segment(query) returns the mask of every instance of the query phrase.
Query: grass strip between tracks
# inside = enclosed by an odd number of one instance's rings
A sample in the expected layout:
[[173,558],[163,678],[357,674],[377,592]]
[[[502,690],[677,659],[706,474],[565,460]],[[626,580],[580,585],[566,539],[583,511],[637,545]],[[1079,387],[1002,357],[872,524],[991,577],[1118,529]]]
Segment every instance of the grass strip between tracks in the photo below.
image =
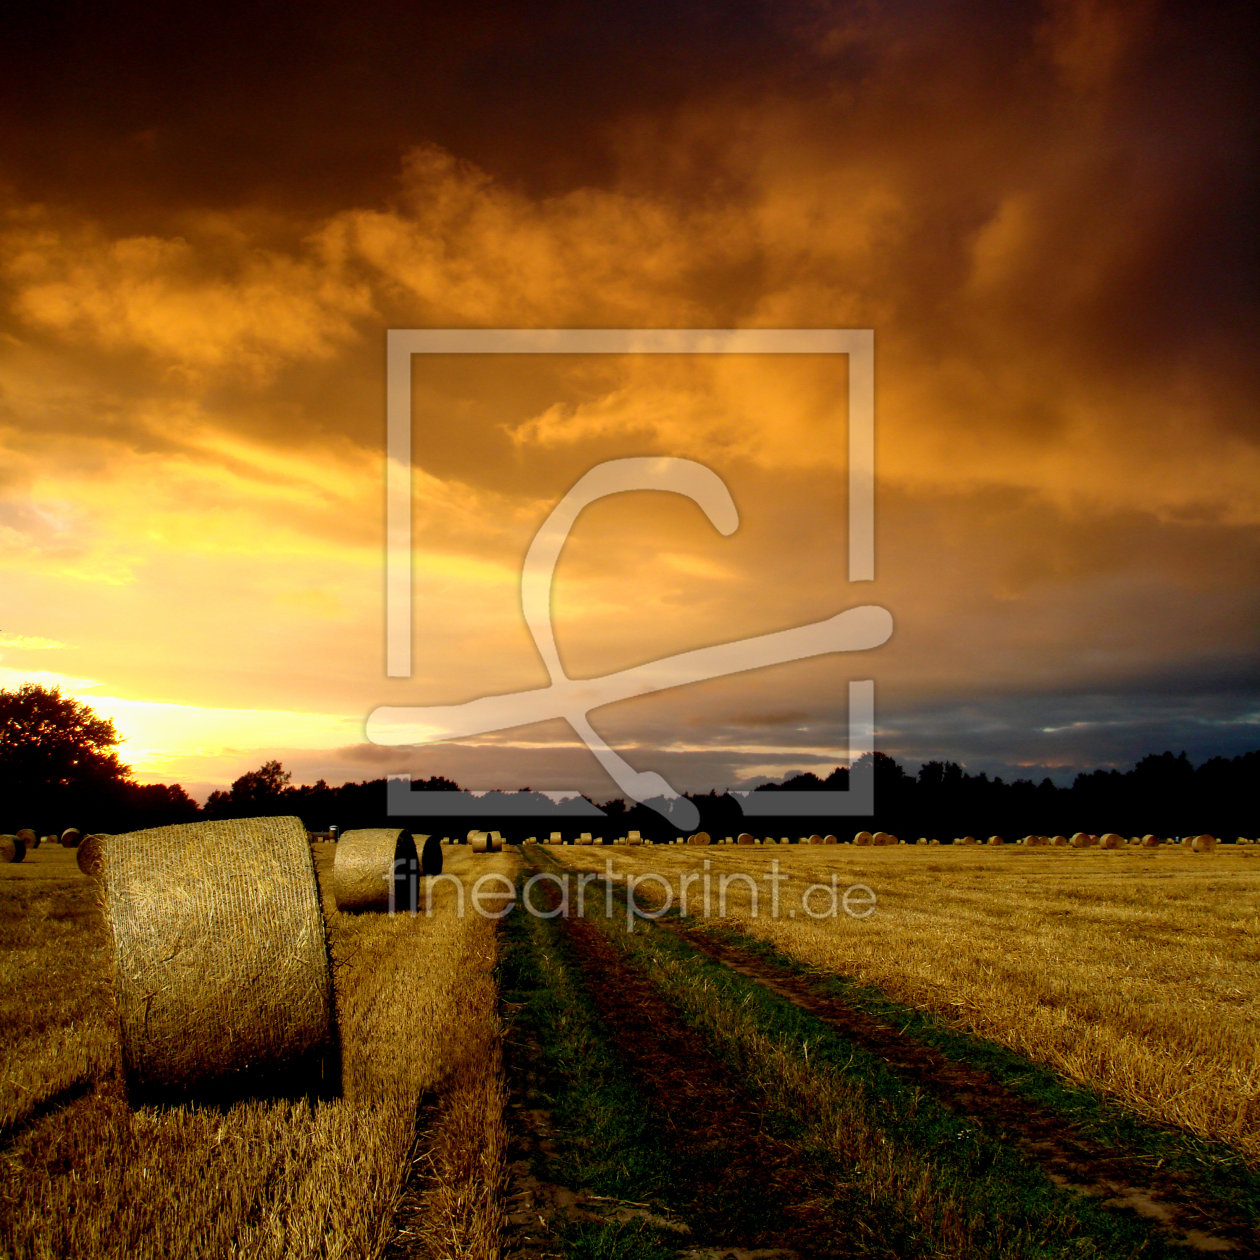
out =
[[[715,1055],[742,1079],[767,1110],[795,1121],[803,1161],[826,1162],[832,1167],[837,1204],[848,1202],[863,1216],[886,1220],[885,1246],[870,1235],[861,1253],[971,1257],[1159,1256],[1186,1253],[1142,1221],[1104,1209],[1096,1200],[1059,1188],[1036,1165],[896,1075],[878,1059],[790,1001],[705,955],[667,928],[640,921],[633,936],[625,933],[623,909],[610,920],[590,920],[656,988],[662,1002],[706,1038]],[[539,864],[551,869],[550,855],[538,854]]]
[[1014,1094],[1063,1117],[1092,1141],[1173,1173],[1193,1177],[1196,1194],[1216,1202],[1254,1228],[1260,1224],[1260,1172],[1249,1168],[1241,1153],[1226,1144],[1207,1142],[1194,1134],[1149,1122],[1101,1095],[1064,1080],[1059,1075],[1005,1047],[948,1027],[932,1012],[897,1002],[877,987],[847,977],[824,973],[733,927],[679,918],[676,914],[665,918],[737,949],[807,983],[811,991],[823,997],[835,998],[898,1029],[900,1034],[933,1047],[952,1060],[984,1070]]
[[[640,1201],[663,1199],[665,1162],[652,1134],[651,1119],[618,1051],[602,1027],[569,946],[557,923],[515,912],[503,922],[500,990],[508,1015],[506,1036],[526,1038],[541,1051],[552,1122],[560,1144],[545,1168],[534,1168],[536,1177],[620,1199]],[[551,1227],[572,1260],[663,1260],[676,1254],[677,1237],[647,1223],[552,1222]]]

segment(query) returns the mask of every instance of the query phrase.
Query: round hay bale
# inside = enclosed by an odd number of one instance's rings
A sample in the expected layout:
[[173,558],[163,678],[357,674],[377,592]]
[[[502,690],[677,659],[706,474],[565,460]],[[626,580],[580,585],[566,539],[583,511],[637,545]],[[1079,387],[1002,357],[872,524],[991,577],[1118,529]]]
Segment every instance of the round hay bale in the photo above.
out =
[[964,845],[974,845],[978,843],[975,837],[969,835],[961,838],[962,839],[958,842]]
[[838,843],[837,836],[829,834],[822,837],[822,843],[825,845],[834,845]]
[[491,853],[497,851],[493,837],[489,832],[478,830],[470,830],[467,834],[467,843],[475,853]]
[[1070,845],[1070,841],[1066,836],[1056,835],[1049,840],[1049,842],[1052,846],[1059,847],[1066,847]]
[[119,1017],[125,1074],[132,1101],[182,1101],[194,1097],[220,1102],[239,1097],[307,1094],[329,1088],[336,1080],[331,978],[323,917],[311,850],[302,821],[291,816],[181,824],[108,837],[103,846],[104,912],[114,947],[116,1009]]
[[755,839],[750,833],[742,832],[737,837],[736,842],[740,845],[750,845],[755,844]]
[[872,844],[874,840],[872,833],[868,831],[860,831],[854,835],[853,844],[857,846],[868,846]]
[[32,834],[32,838],[26,842],[26,847],[28,851],[38,849],[42,842],[42,838],[36,834]]
[[1082,848],[1089,847],[1093,842],[1092,837],[1087,833],[1078,832],[1073,834],[1070,841],[1071,847],[1076,848]]
[[[554,831],[550,833],[547,843],[556,845],[563,844],[562,834],[558,831]],[[632,836],[638,833],[631,833]]]
[[1143,848],[1151,848],[1160,847],[1162,840],[1161,838],[1152,834],[1146,834],[1142,839],[1141,843]]
[[333,865],[333,891],[338,910],[345,912],[389,911],[393,892],[393,908],[400,912],[414,908],[410,894],[412,876],[418,875],[418,857],[414,838],[410,830],[393,828],[349,830],[343,833],[338,843]]
[[1191,847],[1194,852],[1212,852],[1217,846],[1217,841],[1215,837],[1207,834],[1202,834],[1194,837],[1191,843]]
[[1120,849],[1126,847],[1126,843],[1123,837],[1117,833],[1106,833],[1100,838],[1099,847],[1106,849]]
[[85,874],[99,879],[103,874],[103,845],[110,837],[105,834],[91,834],[76,845],[76,858],[79,869]]
[[928,841],[930,846],[939,846],[940,842],[938,838],[932,838]]
[[822,836],[818,834],[811,834],[808,839],[808,843],[812,845],[820,845],[824,842]]
[[20,840],[26,848],[31,848],[35,846],[37,842],[37,837],[35,831],[30,828],[21,828],[15,833],[16,839]]
[[693,834],[687,838],[686,842],[695,845],[707,845],[711,844],[711,839],[710,834],[702,830]]
[[0,834],[0,864],[6,864],[23,860],[25,853],[25,845],[14,834]]
[[872,844],[876,846],[883,846],[889,844],[891,839],[888,833],[881,830],[873,833],[872,838]]
[[991,846],[1001,846],[1005,844],[1004,838],[997,835],[991,835],[986,843]]
[[420,873],[425,876],[441,875],[443,868],[443,856],[440,839],[435,835],[419,837],[413,836],[413,840],[419,839],[423,841],[420,857]]
[[644,842],[638,830],[630,830],[626,840],[627,845],[642,845]]
[[581,832],[575,843],[579,845],[591,845],[594,843],[592,833],[588,832]]

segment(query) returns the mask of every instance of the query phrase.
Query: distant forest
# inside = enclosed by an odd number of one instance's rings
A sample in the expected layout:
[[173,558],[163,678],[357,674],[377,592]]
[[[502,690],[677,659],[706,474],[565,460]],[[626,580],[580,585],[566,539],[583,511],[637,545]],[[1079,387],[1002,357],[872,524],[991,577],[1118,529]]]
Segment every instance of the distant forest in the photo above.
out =
[[[874,752],[874,814],[865,816],[791,815],[745,818],[737,796],[715,792],[687,797],[699,810],[701,828],[718,837],[748,831],[762,838],[833,833],[845,840],[859,830],[883,830],[905,839],[974,837],[1072,834],[1076,831],[1169,837],[1207,832],[1227,841],[1260,833],[1255,797],[1260,775],[1259,750],[1230,758],[1214,757],[1195,768],[1184,752],[1147,755],[1129,772],[1103,769],[1078,774],[1070,787],[967,773],[955,762],[930,761],[912,776],[893,757]],[[30,683],[0,694],[0,832],[30,827],[40,835],[57,834],[69,827],[113,833],[187,821],[296,814],[312,832],[390,825],[386,780],[294,786],[279,761],[269,761],[198,806],[179,785],[138,785],[116,755],[119,735],[84,703]],[[500,831],[510,842],[559,830],[567,836],[583,830],[612,839],[633,828],[651,840],[673,839],[679,828],[648,807],[614,798],[599,805],[606,817],[595,814],[586,798],[558,803],[525,787],[516,793],[487,792],[465,817],[422,813],[392,820],[419,833],[459,836],[473,826]],[[758,794],[848,790],[849,770],[839,766],[823,779],[808,771],[755,789]],[[462,791],[453,781],[437,777],[409,785],[416,796]]]

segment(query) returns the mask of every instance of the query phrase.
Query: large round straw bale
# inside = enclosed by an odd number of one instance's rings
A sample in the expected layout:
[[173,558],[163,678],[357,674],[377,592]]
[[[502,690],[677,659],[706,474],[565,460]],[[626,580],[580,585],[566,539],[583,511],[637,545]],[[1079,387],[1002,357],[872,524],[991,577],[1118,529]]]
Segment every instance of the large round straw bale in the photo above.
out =
[[896,839],[888,833],[882,830],[873,833],[872,840],[872,844],[876,846],[883,846],[897,843]]
[[28,851],[39,848],[42,842],[42,838],[36,834],[32,834],[32,838],[26,842],[26,847]]
[[493,837],[489,832],[480,830],[470,830],[467,834],[467,843],[475,853],[491,853],[497,851]]
[[937,845],[941,844],[938,838],[931,838],[929,841],[929,846]]
[[414,836],[409,830],[393,828],[351,830],[344,832],[338,842],[333,865],[333,887],[337,908],[343,912],[388,911],[391,907],[391,891],[395,911],[403,911],[413,909],[409,893],[412,878],[418,874],[418,859]]
[[21,841],[28,848],[34,847],[37,842],[37,837],[35,831],[30,828],[20,828],[15,834],[17,839]]
[[1123,837],[1117,833],[1106,833],[1100,837],[1099,846],[1104,849],[1120,849],[1126,847],[1126,843]]
[[1070,841],[1066,836],[1060,835],[1056,835],[1049,840],[1050,845],[1057,847],[1066,847],[1070,845]]
[[84,874],[100,878],[103,874],[103,846],[110,836],[97,833],[86,837],[76,847],[76,858],[79,868]]
[[991,835],[986,843],[991,846],[1001,846],[1005,844],[1004,838],[998,835]]
[[557,831],[554,831],[550,833],[547,843],[552,844],[562,844],[563,842],[561,833]]
[[702,830],[693,834],[687,838],[687,843],[695,845],[709,845],[711,842],[710,834]]
[[750,833],[744,832],[740,832],[736,839],[737,844],[742,845],[750,845],[755,844],[755,839]]
[[857,846],[868,846],[872,844],[874,838],[871,832],[867,831],[860,831],[854,835],[853,843]]
[[626,839],[627,845],[643,845],[643,840],[639,831],[635,830],[630,830]]
[[780,842],[774,837],[768,836],[763,838],[762,843],[763,845],[774,844],[776,845]]
[[170,1101],[198,1097],[215,1100],[280,1093],[291,1096],[326,1088],[334,1069],[331,977],[318,887],[305,826],[294,816],[181,824],[107,837],[103,845],[105,914],[115,951],[115,1003],[120,1022],[124,1069],[133,1101]]
[[23,860],[25,853],[25,845],[14,834],[0,834],[0,864],[6,864]]
[[589,845],[593,844],[593,837],[591,832],[581,832],[575,843],[579,845]]
[[825,845],[834,845],[838,843],[837,837],[831,833],[822,837],[822,843]]
[[1203,834],[1194,837],[1191,843],[1192,851],[1199,852],[1212,852],[1216,847],[1218,842],[1215,837],[1207,834]]
[[1073,848],[1082,848],[1089,847],[1093,842],[1092,837],[1087,833],[1077,832],[1072,835],[1070,843]]
[[975,837],[969,835],[961,838],[960,843],[964,845],[974,845],[978,843]]
[[808,839],[808,843],[812,845],[821,845],[823,842],[823,837],[819,834],[811,834]]
[[1147,834],[1141,839],[1142,847],[1149,848],[1159,847],[1162,842],[1161,838],[1152,834]]

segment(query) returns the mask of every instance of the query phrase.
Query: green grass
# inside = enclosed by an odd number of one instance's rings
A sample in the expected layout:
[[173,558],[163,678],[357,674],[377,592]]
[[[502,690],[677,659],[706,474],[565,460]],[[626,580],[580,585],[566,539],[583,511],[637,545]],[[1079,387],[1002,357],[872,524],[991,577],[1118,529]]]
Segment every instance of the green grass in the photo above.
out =
[[[577,978],[578,966],[556,925],[529,915],[511,914],[503,923],[500,989],[509,1017],[508,1038],[530,1040],[540,1051],[547,1084],[541,1103],[549,1109],[559,1152],[533,1171],[540,1179],[613,1197],[638,1201],[663,1201],[668,1183],[663,1174],[668,1162],[653,1138],[648,1110],[632,1081],[624,1059],[603,1030],[590,998]],[[568,1257],[607,1260],[651,1260],[675,1254],[676,1236],[645,1223],[554,1223]]]
[[[915,1223],[927,1249],[938,1254],[1003,1257],[1146,1256],[1185,1254],[1142,1222],[1107,1211],[1088,1198],[1059,1188],[1036,1166],[887,1069],[880,1060],[784,998],[715,961],[661,926],[644,924],[630,937],[613,921],[605,929],[694,1027],[705,1033],[715,1053],[776,1106],[794,1113],[812,1136],[814,1149],[830,1151],[854,1197],[881,1204],[885,1217]],[[832,1105],[821,1110],[812,1083],[825,1088]]]
[[1056,1073],[992,1042],[949,1028],[935,1015],[895,1001],[877,987],[840,976],[822,974],[763,941],[726,926],[705,925],[704,935],[733,946],[805,981],[818,996],[834,998],[896,1027],[906,1036],[930,1046],[954,1061],[984,1070],[1018,1096],[1059,1115],[1101,1146],[1141,1159],[1168,1172],[1191,1173],[1205,1196],[1223,1205],[1255,1227],[1260,1221],[1260,1174],[1248,1167],[1240,1152],[1224,1144],[1207,1142],[1196,1135],[1151,1123],[1101,1095],[1064,1080]]

